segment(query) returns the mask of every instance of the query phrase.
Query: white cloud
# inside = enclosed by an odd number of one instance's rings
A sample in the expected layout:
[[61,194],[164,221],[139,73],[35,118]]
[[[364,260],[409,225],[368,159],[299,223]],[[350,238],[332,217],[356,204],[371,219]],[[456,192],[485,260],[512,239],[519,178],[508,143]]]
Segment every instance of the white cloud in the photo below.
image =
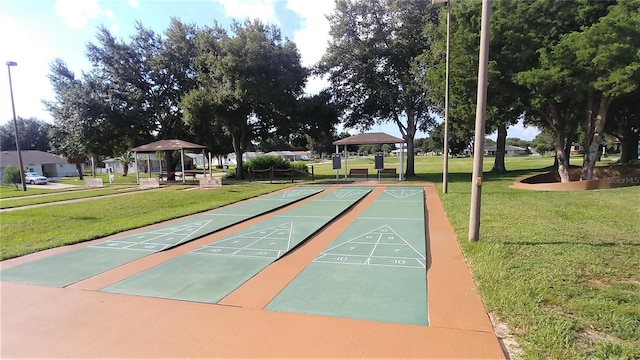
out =
[[[529,141],[533,140],[536,136],[540,134],[541,130],[534,126],[525,126],[521,119],[517,124],[508,127],[507,132],[507,138],[517,138]],[[487,137],[495,141],[497,138],[497,131],[487,136]]]
[[12,18],[0,15],[0,32],[13,35],[0,37],[0,58],[3,62],[4,71],[0,74],[0,111],[0,124],[12,120],[11,100],[9,88],[8,74],[4,61],[15,61],[18,65],[11,68],[12,86],[15,104],[16,116],[25,118],[34,117],[44,120],[51,120],[50,115],[43,106],[41,99],[54,99],[53,91],[46,75],[49,71],[49,62],[57,55],[53,48],[55,41],[51,37],[51,33],[42,33],[30,25]]
[[265,23],[274,24],[279,24],[274,6],[272,0],[213,0],[219,3],[223,6],[226,16],[239,19],[246,19],[244,18],[254,19],[258,18]]
[[139,8],[140,6],[139,2],[136,0],[129,0],[128,3],[130,7],[135,8]]
[[120,27],[118,23],[114,23],[111,28],[111,33],[114,34],[118,34],[120,30]]
[[303,19],[301,29],[295,31],[293,39],[301,53],[303,66],[311,66],[318,62],[326,50],[330,38],[329,31],[330,29],[328,20],[325,18],[334,10],[335,6],[334,1],[328,0],[319,0],[315,1],[301,0],[287,0],[287,7]]
[[63,18],[67,25],[72,28],[82,28],[87,26],[87,19],[95,19],[99,17],[106,17],[111,20],[115,20],[113,13],[110,9],[104,9],[100,7],[97,0],[57,0],[55,4],[56,13],[62,18]]

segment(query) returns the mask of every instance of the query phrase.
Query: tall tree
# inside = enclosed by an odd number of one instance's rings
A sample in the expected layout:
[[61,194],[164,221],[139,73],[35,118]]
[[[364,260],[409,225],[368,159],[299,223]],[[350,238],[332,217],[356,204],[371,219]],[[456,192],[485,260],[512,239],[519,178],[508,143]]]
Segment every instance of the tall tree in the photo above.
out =
[[327,74],[337,103],[343,111],[345,126],[365,130],[377,123],[394,122],[407,144],[407,157],[406,176],[415,176],[414,161],[414,140],[417,130],[429,127],[434,121],[430,114],[434,105],[429,101],[425,88],[421,86],[418,76],[420,69],[417,58],[423,51],[431,46],[432,38],[423,31],[425,22],[437,22],[437,14],[426,1],[410,0],[338,0],[333,14],[329,15],[331,40],[326,53],[318,65],[318,72]]
[[332,143],[337,135],[335,130],[336,126],[339,122],[339,112],[336,106],[332,101],[332,97],[329,91],[325,90],[314,96],[299,98],[295,125],[291,127],[295,138],[304,139],[308,149],[316,152],[320,155],[334,151]]
[[55,94],[55,100],[44,102],[45,106],[52,116],[54,123],[49,132],[51,149],[56,153],[66,157],[69,163],[75,164],[80,179],[83,179],[82,165],[89,156],[99,156],[103,150],[100,139],[99,127],[102,119],[100,103],[96,101],[93,84],[80,78],[76,78],[75,74],[69,69],[64,61],[56,58],[52,63],[49,78]]
[[584,133],[585,154],[581,179],[587,180],[592,178],[593,168],[598,157],[603,129],[606,123],[609,106],[618,97],[634,91],[637,87],[640,74],[640,24],[640,1],[595,1],[583,0],[574,2],[537,0],[526,3],[526,12],[530,20],[523,24],[525,32],[533,39],[536,57],[532,70],[524,71],[516,75],[516,80],[528,88],[532,97],[531,108],[538,125],[550,128],[554,133],[556,157],[560,176],[563,182],[570,181],[568,174],[568,149],[580,122]]
[[584,27],[578,32],[574,32],[565,36],[558,45],[558,50],[563,52],[575,65],[570,68],[573,76],[577,78],[586,103],[583,126],[584,134],[584,152],[581,180],[592,180],[595,164],[599,157],[604,128],[611,103],[617,98],[633,92],[640,86],[640,0],[620,1],[608,8],[607,14],[588,27]]
[[[507,131],[508,127],[516,123],[524,112],[527,95],[526,88],[514,81],[513,75],[529,67],[527,52],[533,51],[527,45],[526,33],[521,31],[519,20],[522,4],[521,0],[503,0],[492,4],[489,58],[489,72],[486,123],[487,134],[497,130],[497,151],[492,172],[506,172],[504,160]],[[457,128],[475,129],[478,56],[480,39],[481,1],[462,1],[453,3],[451,11],[450,60],[450,117],[455,119]],[[446,71],[445,66],[446,20],[442,18],[438,31],[438,41],[421,56],[421,63],[435,62],[435,66],[427,68],[424,85],[431,88],[432,100],[439,105],[439,112],[443,116],[443,106]]]
[[[41,120],[34,118],[24,119],[26,118],[17,117],[18,132],[21,150],[33,150],[48,151],[50,148],[48,134],[49,129],[51,125]],[[0,150],[16,150],[15,137],[15,130],[13,121],[0,125]]]
[[523,32],[528,33],[532,48],[537,51],[533,56],[531,69],[520,72],[514,76],[517,82],[528,88],[530,95],[530,104],[526,122],[534,124],[542,128],[549,128],[553,134],[555,155],[558,172],[562,182],[569,182],[569,148],[578,126],[579,121],[575,109],[580,106],[580,99],[571,96],[577,92],[577,85],[568,75],[566,71],[553,60],[554,48],[565,34],[578,30],[580,25],[576,15],[578,11],[578,3],[558,0],[549,1],[542,0],[536,1],[523,2],[524,10],[522,14],[524,18],[530,17],[530,21],[523,23]]
[[212,100],[209,93],[203,90],[193,90],[185,95],[181,101],[180,105],[184,113],[184,121],[189,127],[195,140],[200,144],[204,145],[212,154],[218,158],[221,165],[222,156],[233,152],[232,138],[228,132],[226,132],[221,122],[217,121],[215,114],[215,105]]
[[268,137],[270,133],[281,133],[289,130],[294,113],[296,99],[302,94],[308,72],[300,65],[300,55],[294,43],[287,39],[282,38],[280,30],[274,26],[268,26],[257,20],[247,20],[243,23],[233,22],[229,33],[218,25],[200,31],[196,42],[198,50],[197,66],[198,72],[199,89],[192,91],[204,91],[207,95],[213,114],[207,121],[216,121],[231,138],[237,161],[236,176],[242,179],[244,175],[242,155],[246,150],[251,140]]
[[[191,140],[188,130],[184,123],[179,103],[181,99],[195,84],[195,70],[192,64],[196,54],[195,42],[196,26],[185,24],[174,18],[163,36],[145,27],[140,23],[136,23],[136,32],[128,42],[118,40],[104,27],[99,28],[97,36],[98,44],[88,44],[86,53],[93,65],[94,77],[101,79],[108,93],[105,97],[109,102],[111,127],[118,135],[122,148],[115,150],[120,152],[141,142],[153,139],[165,139],[180,138]],[[178,162],[169,151],[167,155],[168,168],[173,169]]]

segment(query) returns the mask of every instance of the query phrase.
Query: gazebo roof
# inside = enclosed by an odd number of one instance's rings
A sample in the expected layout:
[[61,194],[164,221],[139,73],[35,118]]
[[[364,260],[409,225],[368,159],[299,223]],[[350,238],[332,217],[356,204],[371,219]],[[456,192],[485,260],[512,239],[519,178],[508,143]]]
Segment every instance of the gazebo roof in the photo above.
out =
[[385,133],[379,132],[374,132],[370,133],[364,133],[355,135],[342,139],[333,142],[332,145],[357,145],[374,144],[397,143],[406,143],[403,139],[395,137]]
[[170,150],[197,149],[203,149],[207,147],[205,146],[196,144],[181,140],[175,139],[170,139],[168,140],[162,140],[151,143],[133,148],[132,151],[137,152],[152,152]]

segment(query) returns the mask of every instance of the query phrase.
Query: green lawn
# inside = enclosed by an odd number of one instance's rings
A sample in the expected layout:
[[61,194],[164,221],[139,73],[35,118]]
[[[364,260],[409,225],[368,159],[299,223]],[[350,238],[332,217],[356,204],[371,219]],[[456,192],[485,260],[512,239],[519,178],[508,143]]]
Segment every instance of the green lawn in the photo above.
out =
[[25,196],[3,198],[4,193],[0,196],[0,209],[13,208],[30,205],[50,203],[67,200],[79,199],[125,193],[135,191],[140,191],[135,187],[131,187],[114,186],[110,187],[92,189],[62,190],[58,190],[53,192],[41,193],[37,194],[43,196],[27,196],[36,194],[28,191]]
[[[525,359],[640,359],[640,193],[640,186],[582,192],[536,192],[509,188],[515,179],[552,165],[552,158],[510,158],[506,159],[507,174],[485,174],[483,182],[480,239],[478,243],[467,242],[470,201],[472,158],[450,159],[449,194],[439,194],[488,309],[506,322],[525,351]],[[92,239],[136,227],[204,210],[290,185],[269,185],[252,183],[225,187],[225,191],[170,189],[88,201],[67,205],[53,205],[40,208],[1,213],[0,238],[3,259],[59,245]],[[433,181],[441,191],[442,159],[437,157],[416,157],[417,177],[408,181]],[[336,177],[330,163],[314,164],[316,179],[329,180]],[[373,159],[349,159],[350,166],[367,167],[374,173]],[[398,167],[398,158],[386,158],[384,167]],[[487,157],[484,166],[486,172],[491,169],[493,159]],[[580,158],[575,158],[571,164],[580,165]]]

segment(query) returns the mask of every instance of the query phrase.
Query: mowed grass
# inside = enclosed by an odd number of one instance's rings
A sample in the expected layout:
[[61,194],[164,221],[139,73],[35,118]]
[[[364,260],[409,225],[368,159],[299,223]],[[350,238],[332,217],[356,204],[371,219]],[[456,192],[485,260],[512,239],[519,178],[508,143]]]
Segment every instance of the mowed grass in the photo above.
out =
[[179,188],[180,187],[135,193],[125,196],[92,199],[70,204],[58,204],[28,209],[18,209],[0,214],[0,250],[2,260],[46,249],[85,241],[106,236],[123,231],[183,216],[208,210],[245,199],[281,189],[289,185],[268,185],[252,183],[248,184],[227,186],[223,188],[203,190]]
[[24,196],[16,197],[0,198],[0,209],[13,208],[31,205],[42,204],[62,201],[88,198],[109,195],[121,194],[134,191],[141,191],[134,187],[111,186],[113,187],[101,188],[85,190],[84,189],[59,191],[35,194],[26,193],[30,195],[41,195],[39,196]]
[[[440,196],[488,310],[508,324],[525,352],[524,359],[640,359],[640,201],[640,186],[581,192],[535,192],[508,188],[518,177],[544,170],[553,164],[552,158],[510,158],[506,159],[507,174],[484,174],[481,217],[480,242],[467,242],[471,186],[472,158],[449,160],[449,192]],[[97,238],[121,231],[204,210],[287,186],[252,183],[203,191],[170,189],[33,209],[1,213],[0,229],[3,259],[46,248]],[[442,190],[442,157],[416,157],[416,177],[408,180],[434,182]],[[313,164],[316,178],[323,180],[336,179],[329,163]],[[349,167],[367,167],[374,174],[373,158],[349,159]],[[385,167],[399,167],[398,158],[385,158]],[[493,158],[485,158],[484,171],[491,170]],[[580,165],[580,158],[574,158],[571,164]]]

